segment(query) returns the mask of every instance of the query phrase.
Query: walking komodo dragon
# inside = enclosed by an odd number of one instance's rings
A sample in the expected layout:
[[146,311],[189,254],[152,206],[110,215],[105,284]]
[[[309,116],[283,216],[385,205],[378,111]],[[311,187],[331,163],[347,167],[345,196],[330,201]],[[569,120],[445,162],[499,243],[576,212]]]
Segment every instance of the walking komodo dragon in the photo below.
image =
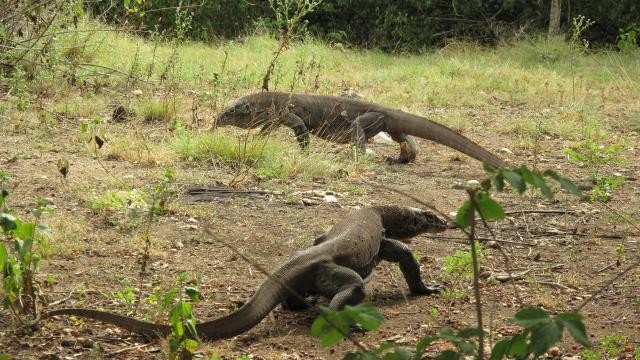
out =
[[223,110],[216,120],[216,126],[232,125],[243,128],[251,128],[262,127],[260,133],[264,134],[281,125],[285,125],[292,129],[300,146],[306,150],[309,144],[309,133],[324,139],[338,143],[350,143],[360,152],[364,153],[366,141],[382,131],[389,133],[393,140],[400,144],[400,155],[396,162],[405,163],[414,161],[416,156],[416,142],[407,135],[412,135],[433,141],[454,149],[497,168],[505,167],[503,161],[494,154],[462,135],[442,125],[416,115],[355,99],[343,97],[303,94],[293,94],[277,92],[265,92],[251,94],[240,98]]
[[[337,223],[330,231],[316,239],[315,245],[304,250],[295,252],[285,263],[278,267],[245,304],[235,312],[217,319],[198,324],[195,329],[202,340],[212,340],[233,337],[254,327],[274,308],[280,303],[287,309],[303,309],[307,304],[300,298],[310,295],[321,295],[330,299],[329,307],[338,310],[347,305],[354,305],[362,301],[365,295],[363,279],[370,275],[379,261],[384,260],[398,263],[411,292],[415,294],[429,294],[439,291],[439,286],[426,286],[421,278],[419,266],[406,243],[410,238],[426,232],[441,232],[447,228],[446,220],[430,212],[415,208],[391,206],[380,206],[361,209],[351,213]],[[171,333],[170,325],[154,324],[107,312],[77,308],[52,310],[44,316],[72,315],[99,320],[151,338],[164,337]],[[293,295],[294,290],[299,296]]]

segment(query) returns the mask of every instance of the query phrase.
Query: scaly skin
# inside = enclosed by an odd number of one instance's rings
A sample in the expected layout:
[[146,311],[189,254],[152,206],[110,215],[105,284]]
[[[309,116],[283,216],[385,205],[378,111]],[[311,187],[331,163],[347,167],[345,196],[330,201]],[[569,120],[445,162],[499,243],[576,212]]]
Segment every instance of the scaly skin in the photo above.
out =
[[[444,231],[447,227],[446,221],[433,213],[414,208],[391,206],[381,206],[361,209],[351,213],[340,221],[312,247],[297,252],[275,270],[250,299],[237,311],[217,319],[197,324],[198,336],[205,341],[233,337],[254,327],[275,307],[280,303],[289,308],[301,308],[305,305],[299,298],[312,294],[322,295],[330,299],[329,307],[338,310],[347,305],[355,305],[364,298],[364,280],[380,260],[398,262],[412,293],[417,294],[429,294],[439,291],[439,287],[427,287],[420,278],[419,265],[413,257],[407,245],[400,241],[428,232],[432,233]],[[59,315],[73,315],[102,321],[151,338],[166,337],[171,331],[170,326],[150,323],[107,312],[77,308],[65,308],[46,313],[44,318]]]
[[309,134],[313,134],[324,139],[339,143],[351,143],[359,152],[364,152],[367,140],[383,130],[401,145],[400,155],[396,162],[406,163],[414,161],[416,156],[416,143],[407,135],[412,135],[433,141],[454,149],[497,168],[504,168],[504,162],[494,154],[462,135],[442,125],[416,115],[355,99],[329,96],[304,94],[292,94],[276,92],[265,92],[247,95],[237,100],[220,114],[216,122],[217,126],[231,125],[243,128],[262,127],[261,133],[266,133],[281,125],[285,125],[293,130],[301,147],[307,150],[309,143]]

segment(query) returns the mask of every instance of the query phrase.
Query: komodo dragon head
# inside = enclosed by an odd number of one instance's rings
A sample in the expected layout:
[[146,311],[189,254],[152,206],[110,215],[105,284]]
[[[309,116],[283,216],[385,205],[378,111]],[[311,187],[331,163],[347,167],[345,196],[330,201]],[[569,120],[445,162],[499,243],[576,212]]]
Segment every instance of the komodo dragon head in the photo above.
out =
[[246,129],[260,126],[264,121],[258,116],[262,113],[255,108],[255,103],[248,97],[242,97],[224,109],[216,120],[216,126],[225,126],[230,125]]
[[382,212],[383,216],[383,226],[385,230],[385,236],[389,238],[400,240],[404,242],[410,242],[409,239],[423,233],[437,233],[447,230],[447,220],[429,211],[417,208],[390,206],[385,206]]

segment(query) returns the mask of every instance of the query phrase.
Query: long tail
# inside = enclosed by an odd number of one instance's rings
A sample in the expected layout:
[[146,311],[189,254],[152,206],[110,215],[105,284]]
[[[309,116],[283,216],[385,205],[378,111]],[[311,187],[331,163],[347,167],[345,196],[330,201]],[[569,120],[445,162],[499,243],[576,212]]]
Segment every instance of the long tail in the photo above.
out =
[[390,117],[399,120],[387,122],[387,131],[407,134],[430,140],[452,148],[459,151],[480,161],[485,162],[496,168],[502,168],[506,165],[502,160],[492,153],[466,137],[442,125],[422,117],[397,110],[386,110]]
[[[228,338],[238,335],[250,329],[259,323],[274,308],[279,304],[288,292],[284,284],[293,287],[300,279],[309,274],[317,260],[312,254],[302,253],[292,257],[275,271],[270,276],[259,288],[249,301],[236,311],[226,316],[210,321],[197,324],[196,327],[199,337],[204,340],[212,340]],[[171,333],[171,327],[167,325],[155,324],[112,313],[94,310],[77,308],[67,308],[52,311],[44,315],[45,318],[57,315],[73,315],[105,322],[145,336],[149,338],[160,338],[165,337]]]

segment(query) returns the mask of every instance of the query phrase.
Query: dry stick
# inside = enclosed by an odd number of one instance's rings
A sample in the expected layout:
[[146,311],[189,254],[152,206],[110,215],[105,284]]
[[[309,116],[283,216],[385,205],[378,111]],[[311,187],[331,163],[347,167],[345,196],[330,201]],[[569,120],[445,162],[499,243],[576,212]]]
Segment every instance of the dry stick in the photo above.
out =
[[513,215],[531,213],[552,214],[573,214],[577,212],[574,210],[565,210],[559,209],[557,210],[527,210],[509,211],[504,213],[507,215]]
[[[475,245],[475,238],[474,240],[476,222],[475,219],[475,214],[472,214],[469,233],[468,232],[468,237],[471,249],[473,272],[473,281],[474,295],[476,302],[476,315],[479,332],[478,333],[478,359],[483,360],[484,358],[484,340],[482,316],[482,307],[480,293],[479,274],[479,267]],[[471,209],[473,213],[477,211],[479,213],[475,199],[476,190],[467,189]]]
[[621,277],[630,271],[634,268],[640,266],[640,259],[628,267],[623,271],[611,279],[600,288],[583,301],[576,309],[576,311],[579,311],[593,299],[605,290]]
[[[478,237],[477,235],[476,240],[483,241],[493,241],[503,243],[521,245],[534,247],[539,245],[538,244],[529,242],[523,242],[507,240],[499,239],[484,237]],[[430,239],[441,240],[449,239],[454,240],[458,239],[458,237],[435,236],[430,236]]]
[[[205,226],[204,231],[208,236],[212,238],[214,242],[217,242],[232,251],[235,255],[239,256],[242,260],[256,268],[260,272],[286,289],[298,299],[310,306],[314,306],[303,297],[296,291],[287,284],[274,277],[262,266],[256,261],[250,258],[228,243],[219,236],[215,235],[209,226]],[[323,311],[320,311],[320,315],[324,318],[327,323],[340,333],[342,336],[350,341],[363,352],[369,352],[369,349],[365,345],[354,338],[349,334],[343,332],[330,318],[325,315]]]
[[604,206],[615,213],[616,215],[620,217],[631,225],[637,230],[640,231],[640,227],[629,219],[628,217],[619,213],[618,211],[607,204],[605,202]]

